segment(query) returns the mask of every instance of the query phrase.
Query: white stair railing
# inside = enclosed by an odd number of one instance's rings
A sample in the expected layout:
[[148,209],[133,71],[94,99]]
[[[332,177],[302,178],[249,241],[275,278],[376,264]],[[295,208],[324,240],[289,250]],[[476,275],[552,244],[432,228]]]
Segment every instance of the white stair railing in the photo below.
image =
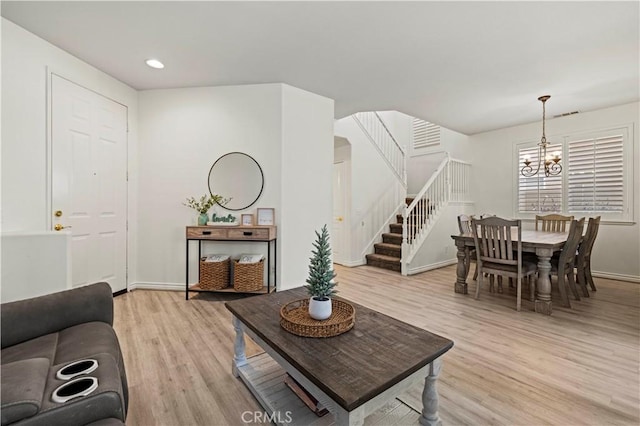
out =
[[434,224],[445,207],[447,207],[450,201],[469,201],[470,164],[463,161],[452,159],[447,154],[434,173],[415,197],[413,201],[404,209],[403,216],[402,275],[406,275],[409,264],[426,239]]
[[389,230],[389,224],[397,222],[396,214],[401,214],[406,206],[405,202],[406,190],[398,181],[392,181],[388,186],[381,191],[379,197],[367,208],[365,212],[359,219],[358,223],[363,225],[359,226],[354,234],[357,241],[364,248],[360,254],[360,258],[364,261],[366,254],[373,252],[375,243],[380,242],[380,236]]
[[401,183],[406,188],[407,184],[406,163],[406,155],[405,151],[395,139],[380,117],[377,112],[360,112],[352,115],[352,117],[377,150]]

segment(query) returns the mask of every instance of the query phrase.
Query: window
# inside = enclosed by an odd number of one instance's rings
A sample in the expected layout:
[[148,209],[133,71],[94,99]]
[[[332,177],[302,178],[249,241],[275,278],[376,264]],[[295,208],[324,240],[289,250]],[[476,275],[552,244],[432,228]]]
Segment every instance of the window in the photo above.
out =
[[413,122],[413,148],[416,149],[437,146],[440,144],[440,126],[414,117]]
[[527,217],[542,213],[546,214],[554,212],[573,215],[577,217],[601,214],[605,220],[631,221],[633,217],[631,210],[632,184],[631,178],[633,153],[630,138],[631,126],[628,127],[554,138],[564,142],[551,145],[547,148],[547,155],[558,153],[561,157],[562,173],[558,176],[545,177],[543,171],[532,177],[524,177],[520,172],[525,158],[529,158],[535,171],[538,163],[538,146],[532,143],[518,145],[516,151],[518,166],[517,212],[523,217]]
[[607,137],[568,140],[568,212],[573,213],[600,212],[623,212],[624,206],[624,181],[623,134],[615,134]]
[[[557,212],[562,211],[563,204],[562,201],[563,190],[562,183],[562,175],[545,177],[543,169],[534,177],[524,177],[518,169],[519,179],[518,211],[522,213]],[[524,161],[527,157],[531,162],[532,167],[537,167],[539,154],[537,146],[533,147],[523,148],[519,150],[519,167],[522,167]],[[557,152],[562,159],[562,145],[548,145],[547,154]]]

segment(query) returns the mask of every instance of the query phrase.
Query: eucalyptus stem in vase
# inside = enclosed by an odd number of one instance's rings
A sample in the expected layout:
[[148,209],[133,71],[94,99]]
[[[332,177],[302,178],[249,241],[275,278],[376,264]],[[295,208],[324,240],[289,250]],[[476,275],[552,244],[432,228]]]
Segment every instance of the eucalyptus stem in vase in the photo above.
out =
[[197,220],[198,225],[202,226],[206,225],[209,220],[208,212],[211,207],[215,204],[225,205],[223,204],[227,201],[222,196],[215,194],[209,194],[211,195],[204,194],[198,201],[193,197],[186,198],[186,202],[182,203],[184,205],[195,210],[199,213]]

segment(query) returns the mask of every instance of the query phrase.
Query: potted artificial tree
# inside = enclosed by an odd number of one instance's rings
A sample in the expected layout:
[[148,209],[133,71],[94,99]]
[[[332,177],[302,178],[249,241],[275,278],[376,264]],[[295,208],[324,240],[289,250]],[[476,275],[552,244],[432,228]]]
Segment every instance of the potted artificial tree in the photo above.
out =
[[337,276],[332,268],[331,253],[331,249],[329,243],[329,236],[326,223],[319,234],[316,230],[317,240],[312,244],[315,249],[311,251],[313,255],[310,259],[309,274],[306,287],[310,296],[309,307],[309,313],[312,318],[318,320],[325,320],[331,316],[332,308],[331,296],[338,292],[333,288],[338,284],[332,280]]

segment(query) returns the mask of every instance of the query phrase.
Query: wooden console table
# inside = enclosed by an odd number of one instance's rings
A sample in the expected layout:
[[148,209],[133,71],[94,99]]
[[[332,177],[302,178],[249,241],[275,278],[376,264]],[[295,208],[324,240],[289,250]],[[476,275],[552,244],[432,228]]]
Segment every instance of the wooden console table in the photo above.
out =
[[[356,310],[355,327],[351,330],[338,336],[329,338],[304,338],[289,333],[280,326],[280,308],[289,302],[309,297],[305,289],[297,288],[276,293],[226,302],[226,306],[233,315],[233,323],[236,333],[232,373],[243,380],[276,424],[308,424],[317,421],[317,417],[290,391],[284,390],[283,376],[272,369],[269,363],[277,363],[334,415],[336,425],[362,425],[366,417],[377,411],[419,381],[425,381],[422,397],[423,409],[417,414],[419,423],[424,426],[440,425],[436,379],[442,367],[441,356],[453,347],[453,341],[400,321],[368,308],[351,302]],[[244,333],[248,335],[267,352],[247,359],[245,354]],[[322,424],[335,424],[327,421]]]
[[[242,293],[254,293],[258,294],[269,293],[276,287],[277,279],[277,226],[186,226],[186,267],[185,294],[186,300],[189,300],[189,291],[198,292],[219,292]],[[203,289],[199,287],[199,283],[189,287],[189,261],[190,241],[198,241],[198,260],[202,257],[202,241],[229,242],[245,242],[267,243],[267,255],[265,260],[265,264],[267,268],[267,285],[260,290],[253,292],[237,292],[231,287],[219,290],[215,290]],[[273,269],[274,283],[272,288],[271,283],[271,279],[272,257],[273,259]],[[273,257],[271,247],[273,244]]]

